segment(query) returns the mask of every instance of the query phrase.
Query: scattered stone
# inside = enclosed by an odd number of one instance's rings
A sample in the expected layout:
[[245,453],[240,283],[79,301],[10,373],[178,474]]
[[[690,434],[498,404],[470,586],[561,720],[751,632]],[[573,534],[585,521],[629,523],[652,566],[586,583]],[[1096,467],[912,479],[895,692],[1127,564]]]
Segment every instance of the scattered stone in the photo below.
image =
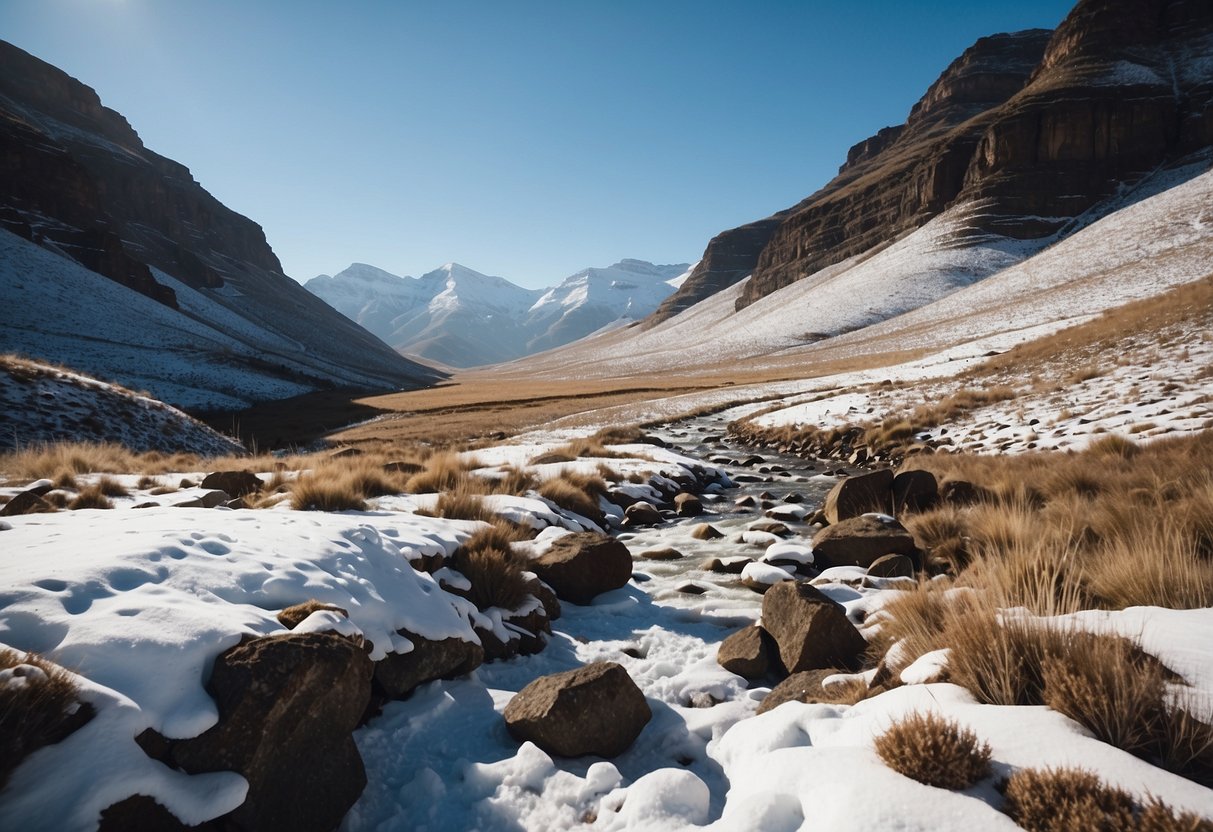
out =
[[763,457],[756,455],[750,455],[738,462],[738,465],[745,467],[752,467],[756,465],[761,465],[766,461]]
[[759,705],[756,713],[763,714],[786,702],[800,702],[809,704],[829,701],[822,685],[823,680],[842,671],[832,668],[823,668],[793,673],[775,687]]
[[898,554],[890,554],[877,558],[868,568],[868,576],[884,578],[913,578],[915,570],[914,562],[906,556]]
[[691,537],[698,540],[711,540],[723,538],[724,534],[713,526],[709,524],[703,523],[694,527],[691,532]]
[[145,509],[150,508],[159,507],[159,503],[148,501],[150,502],[144,502],[133,505],[131,509]]
[[249,782],[246,801],[224,819],[226,828],[255,830],[288,829],[303,832],[335,829],[366,786],[365,769],[352,735],[370,701],[372,664],[363,647],[344,637],[327,633],[289,634],[249,640],[224,652],[216,659],[206,688],[217,704],[219,722],[196,738],[168,741],[168,763],[190,774],[217,771],[236,771]]
[[901,554],[912,559],[917,567],[919,561],[914,539],[908,530],[892,517],[876,514],[867,514],[848,519],[827,527],[813,536],[812,545],[818,567],[825,568],[839,566],[857,566],[867,568],[878,559],[889,554]]
[[629,506],[625,511],[624,518],[624,526],[632,526],[658,525],[665,521],[656,507],[646,501],[638,501]]
[[390,653],[374,665],[373,682],[378,697],[386,701],[405,698],[421,684],[439,679],[451,679],[465,675],[480,666],[484,659],[485,651],[481,645],[455,638],[432,641],[400,629],[399,633],[413,643],[413,650],[407,653]]
[[891,470],[885,469],[879,471],[847,477],[836,484],[828,494],[823,508],[823,512],[828,523],[832,524],[870,512],[880,512],[888,514],[892,512],[891,493],[894,476]]
[[783,523],[771,520],[760,520],[752,523],[747,526],[748,530],[768,533],[778,536],[787,536],[791,534],[790,529]]
[[201,498],[195,498],[193,499],[174,504],[174,507],[183,508],[202,508],[206,507],[205,504]]
[[784,667],[789,673],[829,667],[857,669],[867,642],[847,618],[844,608],[808,583],[790,581],[775,584],[764,595],[762,610],[762,626],[774,640]]
[[54,507],[33,490],[26,490],[17,494],[0,508],[0,516],[15,516],[36,513],[46,513],[55,511]]
[[740,574],[748,563],[753,562],[752,558],[745,556],[736,556],[721,558],[715,557],[705,560],[700,568],[705,571],[721,574]]
[[632,560],[629,551],[622,542],[599,532],[582,532],[566,535],[555,540],[544,554],[529,563],[529,569],[552,588],[560,599],[583,605],[590,603],[598,594],[624,586],[632,576]]
[[520,742],[531,741],[548,753],[568,757],[575,757],[593,754],[609,758],[616,756],[631,746],[653,715],[642,693],[621,665],[613,662],[598,662],[573,670],[541,677],[530,683],[514,696],[505,709],[504,718],[510,734]]
[[751,681],[765,677],[771,669],[775,653],[775,648],[769,637],[759,625],[751,625],[735,632],[724,640],[718,649],[717,660],[721,667],[746,679]]
[[642,551],[639,556],[644,559],[662,561],[677,560],[684,557],[683,553],[671,547]]
[[934,475],[928,471],[916,469],[899,472],[893,479],[892,494],[894,515],[900,517],[906,513],[926,511],[934,507],[939,497],[938,484]]
[[805,499],[804,495],[794,492],[784,496],[784,503],[796,504],[803,503]]
[[276,616],[278,621],[289,630],[293,630],[313,613],[318,611],[325,610],[338,613],[347,618],[349,617],[348,611],[338,606],[321,602],[315,599],[310,599],[302,603],[290,606],[284,609]]
[[681,492],[675,496],[674,500],[675,510],[678,516],[685,517],[693,517],[698,516],[703,513],[703,506],[701,501],[696,495],[685,492]]
[[214,472],[205,476],[200,487],[222,492],[229,495],[228,499],[259,493],[262,489],[263,485],[260,479],[254,474],[246,469],[241,471],[228,471]]
[[692,595],[701,595],[707,593],[707,588],[692,582],[687,582],[677,587],[676,591],[680,593]]
[[751,508],[757,505],[757,500],[750,494],[734,500],[734,505],[738,508]]
[[560,602],[554,590],[537,577],[528,580],[527,587],[530,594],[540,601],[546,612],[546,616],[549,621],[554,621],[560,619],[562,612]]

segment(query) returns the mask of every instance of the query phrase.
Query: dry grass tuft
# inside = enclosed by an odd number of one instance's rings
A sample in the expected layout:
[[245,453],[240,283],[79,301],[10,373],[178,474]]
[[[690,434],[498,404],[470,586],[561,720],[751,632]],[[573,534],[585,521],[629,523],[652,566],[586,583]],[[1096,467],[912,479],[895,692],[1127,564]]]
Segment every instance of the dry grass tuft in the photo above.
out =
[[1126,832],[1135,828],[1134,801],[1126,791],[1105,785],[1094,773],[1079,769],[1024,769],[1015,772],[1007,781],[1004,791],[1006,801],[1002,809],[1010,818],[1029,832]]
[[113,509],[114,505],[105,494],[101,484],[96,483],[81,490],[73,500],[67,505],[70,510],[90,509]]
[[295,510],[344,511],[353,510],[360,511],[367,509],[364,497],[350,482],[338,479],[327,479],[312,475],[304,475],[295,480],[291,485],[290,498],[290,507]]
[[412,476],[407,483],[407,491],[411,493],[435,493],[454,490],[473,491],[480,489],[477,493],[487,493],[488,487],[487,482],[470,474],[480,464],[474,460],[466,460],[457,453],[451,452],[443,452],[431,456],[425,463],[425,470]]
[[931,713],[913,713],[896,722],[875,741],[875,750],[886,764],[903,775],[930,786],[956,790],[970,787],[990,774],[990,748],[969,729],[962,729],[958,724]]
[[0,755],[0,788],[4,785],[11,773],[23,759],[38,748],[60,741],[88,718],[78,711],[78,688],[63,669],[37,656],[5,649],[0,651],[0,734],[6,751]]
[[439,495],[434,511],[435,516],[449,519],[472,520],[491,522],[497,516],[485,504],[479,495],[467,493],[466,491],[449,491]]
[[466,577],[472,585],[467,597],[482,611],[494,607],[509,610],[518,609],[530,593],[524,574],[526,561],[512,551],[510,543],[527,538],[526,532],[518,527],[498,521],[485,529],[478,531],[457,550],[452,557],[452,567]]
[[605,517],[599,505],[599,498],[606,495],[608,488],[605,481],[600,476],[580,474],[576,472],[566,471],[559,476],[548,480],[541,484],[538,490],[539,494],[562,508],[587,518],[600,525],[605,524]]
[[120,482],[112,477],[102,476],[95,485],[101,493],[108,497],[124,497],[129,496],[129,490]]

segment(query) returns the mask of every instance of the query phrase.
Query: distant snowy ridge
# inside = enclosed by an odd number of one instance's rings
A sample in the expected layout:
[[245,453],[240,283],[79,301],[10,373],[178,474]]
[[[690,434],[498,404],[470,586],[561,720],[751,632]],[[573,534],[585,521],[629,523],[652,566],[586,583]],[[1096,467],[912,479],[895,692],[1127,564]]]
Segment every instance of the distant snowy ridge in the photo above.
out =
[[503,278],[483,274],[451,262],[418,278],[400,277],[370,265],[356,263],[334,276],[320,275],[305,283],[305,288],[403,353],[454,367],[468,367],[511,360],[575,341],[587,335],[645,318],[687,278],[688,264],[658,265],[638,260],[626,259],[606,268],[588,268],[547,289],[524,289]]

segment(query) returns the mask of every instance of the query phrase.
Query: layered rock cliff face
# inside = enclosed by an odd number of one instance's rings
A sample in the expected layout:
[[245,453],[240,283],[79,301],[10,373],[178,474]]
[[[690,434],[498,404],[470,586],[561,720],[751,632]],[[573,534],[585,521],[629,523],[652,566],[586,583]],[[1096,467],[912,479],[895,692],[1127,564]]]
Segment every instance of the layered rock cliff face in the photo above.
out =
[[965,234],[976,241],[994,235],[1030,240],[1063,235],[1076,226],[1075,219],[1147,173],[1213,143],[1213,4],[1205,0],[1082,0],[1055,32],[1033,30],[982,38],[951,64],[911,111],[904,125],[886,128],[852,148],[837,177],[803,202],[772,217],[718,235],[709,245],[702,264],[652,320],[659,321],[752,273],[736,303],[739,308],[824,268],[893,240],[954,205],[971,202],[981,205]]
[[[0,227],[176,311],[156,318],[181,333],[200,324],[207,330],[194,336],[198,351],[183,365],[207,366],[206,390],[182,391],[179,381],[127,374],[115,351],[83,350],[45,338],[46,332],[77,332],[85,310],[67,309],[54,296],[76,303],[81,277],[73,275],[73,292],[47,283],[39,293],[37,283],[62,269],[33,269],[37,257],[7,243],[0,292],[11,308],[0,311],[0,349],[71,363],[84,370],[136,384],[185,407],[208,401],[235,404],[337,386],[372,388],[412,386],[435,379],[435,373],[405,359],[286,277],[260,226],[223,205],[194,180],[187,167],[148,150],[123,116],[103,106],[96,92],[60,70],[0,40]],[[133,318],[128,322],[98,319],[87,334],[96,342],[164,354],[140,342],[139,326]],[[239,396],[224,396],[223,367],[243,376]],[[125,307],[112,289],[97,289],[114,309]],[[172,313],[184,319],[174,327]]]

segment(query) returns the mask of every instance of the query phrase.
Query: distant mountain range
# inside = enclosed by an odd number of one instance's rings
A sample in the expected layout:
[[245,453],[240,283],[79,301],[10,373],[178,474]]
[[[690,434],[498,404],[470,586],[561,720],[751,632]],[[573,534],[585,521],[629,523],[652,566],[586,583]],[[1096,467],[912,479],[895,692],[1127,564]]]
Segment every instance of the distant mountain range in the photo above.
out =
[[195,181],[186,167],[148,150],[123,116],[103,106],[95,90],[11,44],[0,41],[0,330],[0,353],[10,352],[66,364],[189,409],[229,410],[326,388],[395,389],[427,385],[441,375],[401,356],[287,278],[259,225],[224,206]]
[[626,259],[606,268],[586,268],[548,289],[524,289],[500,277],[488,276],[452,262],[417,278],[397,276],[373,266],[356,263],[334,276],[320,275],[308,281],[304,287],[402,353],[457,368],[499,363],[557,347],[594,333],[631,323],[650,315],[680,285],[691,265],[656,265],[643,261]]

